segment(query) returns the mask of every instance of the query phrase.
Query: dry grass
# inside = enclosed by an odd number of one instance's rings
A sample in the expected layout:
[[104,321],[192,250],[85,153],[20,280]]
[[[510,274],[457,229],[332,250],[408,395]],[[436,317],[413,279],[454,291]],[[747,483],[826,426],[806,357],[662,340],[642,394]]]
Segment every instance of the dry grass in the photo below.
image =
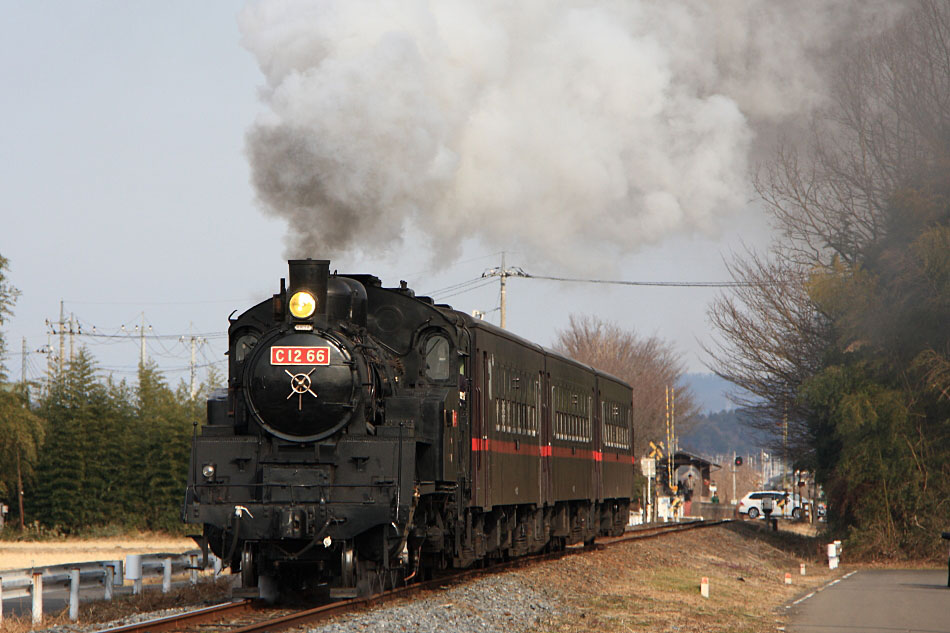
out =
[[[765,633],[774,631],[784,620],[784,605],[809,590],[842,573],[840,569],[832,572],[815,557],[816,540],[787,532],[767,533],[763,526],[736,524],[727,526],[690,531],[657,539],[631,543],[541,566],[530,571],[539,583],[560,585],[556,588],[564,597],[572,612],[538,629],[559,633],[576,633],[594,630],[610,633],[656,633],[674,630],[692,631]],[[701,577],[709,577],[711,597],[707,600],[700,595]],[[799,564],[806,561],[808,576],[800,576]],[[785,572],[792,573],[792,585],[784,585]]]
[[93,539],[69,539],[61,541],[22,542],[0,541],[0,570],[17,569],[87,561],[124,559],[127,554],[176,553],[196,548],[194,541],[188,538],[159,535],[143,535],[139,537],[132,537]]
[[[168,609],[196,607],[226,602],[229,589],[227,579],[222,579],[216,582],[203,582],[164,594],[155,590],[149,590],[135,596],[129,595],[116,596],[112,602],[101,601],[85,602],[81,603],[78,624],[83,625],[94,623],[108,622],[140,613],[146,613]],[[34,629],[29,615],[22,617],[13,617],[5,615],[0,629],[0,633],[27,633]],[[68,618],[68,608],[60,612],[46,615],[40,628],[44,629],[73,624]]]

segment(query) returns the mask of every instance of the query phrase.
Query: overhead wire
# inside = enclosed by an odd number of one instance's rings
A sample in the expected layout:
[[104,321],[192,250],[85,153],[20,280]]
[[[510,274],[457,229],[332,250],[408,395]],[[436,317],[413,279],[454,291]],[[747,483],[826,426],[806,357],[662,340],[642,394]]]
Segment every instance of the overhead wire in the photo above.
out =
[[448,286],[427,292],[421,294],[425,296],[430,296],[434,297],[443,295],[445,293],[460,289],[483,281],[484,277],[479,277],[471,279]]
[[511,275],[517,277],[565,282],[620,285],[654,287],[686,287],[709,288],[724,288],[747,287],[766,285],[781,285],[787,283],[792,283],[792,279],[777,280],[769,282],[741,282],[733,281],[729,282],[713,281],[641,281],[562,277],[539,275],[525,273],[521,275]]
[[438,298],[440,301],[476,290],[495,283],[495,279],[487,279],[483,280],[479,279],[484,283],[477,284],[470,287],[467,287],[448,294],[439,294]]

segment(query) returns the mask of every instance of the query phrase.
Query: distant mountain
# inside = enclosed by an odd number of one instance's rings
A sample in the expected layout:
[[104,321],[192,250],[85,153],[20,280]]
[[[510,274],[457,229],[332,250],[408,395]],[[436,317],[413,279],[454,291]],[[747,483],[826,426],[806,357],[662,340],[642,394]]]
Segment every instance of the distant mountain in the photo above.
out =
[[710,373],[693,373],[684,375],[681,382],[693,392],[701,413],[695,426],[680,437],[680,446],[691,452],[707,456],[732,454],[734,450],[738,454],[754,454],[766,445],[761,434],[743,424],[741,420],[741,413],[729,399],[727,394],[736,393],[737,389],[733,384]]
[[765,446],[762,434],[741,423],[739,410],[734,409],[710,413],[701,414],[695,426],[680,437],[679,443],[682,448],[693,453],[708,456],[730,454],[734,451],[741,455],[755,454]]
[[692,373],[683,375],[681,382],[690,388],[693,393],[702,413],[709,413],[732,409],[736,408],[728,399],[727,394],[736,391],[736,386],[711,373]]

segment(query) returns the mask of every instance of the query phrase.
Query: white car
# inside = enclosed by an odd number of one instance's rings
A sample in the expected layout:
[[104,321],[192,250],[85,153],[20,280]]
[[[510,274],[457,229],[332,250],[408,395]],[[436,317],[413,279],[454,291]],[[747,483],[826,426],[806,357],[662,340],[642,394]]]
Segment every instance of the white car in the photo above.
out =
[[763,503],[767,497],[772,501],[772,517],[790,518],[796,520],[800,519],[803,514],[803,504],[809,501],[797,495],[780,491],[771,490],[769,491],[754,491],[747,494],[738,502],[737,511],[741,514],[746,514],[750,520],[764,516]]

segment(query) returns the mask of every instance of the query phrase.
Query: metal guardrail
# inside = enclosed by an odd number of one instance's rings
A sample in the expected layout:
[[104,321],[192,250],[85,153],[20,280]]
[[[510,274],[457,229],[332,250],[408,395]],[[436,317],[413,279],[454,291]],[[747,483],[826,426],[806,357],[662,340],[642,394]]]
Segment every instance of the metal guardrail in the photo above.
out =
[[[196,584],[203,560],[201,550],[191,550],[184,553],[165,553],[127,556],[125,560],[107,560],[0,571],[0,622],[3,614],[3,600],[32,597],[33,622],[41,622],[43,615],[43,586],[61,586],[70,590],[70,620],[78,619],[79,590],[102,586],[104,599],[112,600],[114,588],[123,586],[126,580],[132,581],[134,595],[141,592],[144,578],[148,576],[162,576],[162,592],[170,591],[172,575],[190,572],[192,584]],[[221,569],[221,561],[209,554],[209,564],[213,565],[216,575]]]

